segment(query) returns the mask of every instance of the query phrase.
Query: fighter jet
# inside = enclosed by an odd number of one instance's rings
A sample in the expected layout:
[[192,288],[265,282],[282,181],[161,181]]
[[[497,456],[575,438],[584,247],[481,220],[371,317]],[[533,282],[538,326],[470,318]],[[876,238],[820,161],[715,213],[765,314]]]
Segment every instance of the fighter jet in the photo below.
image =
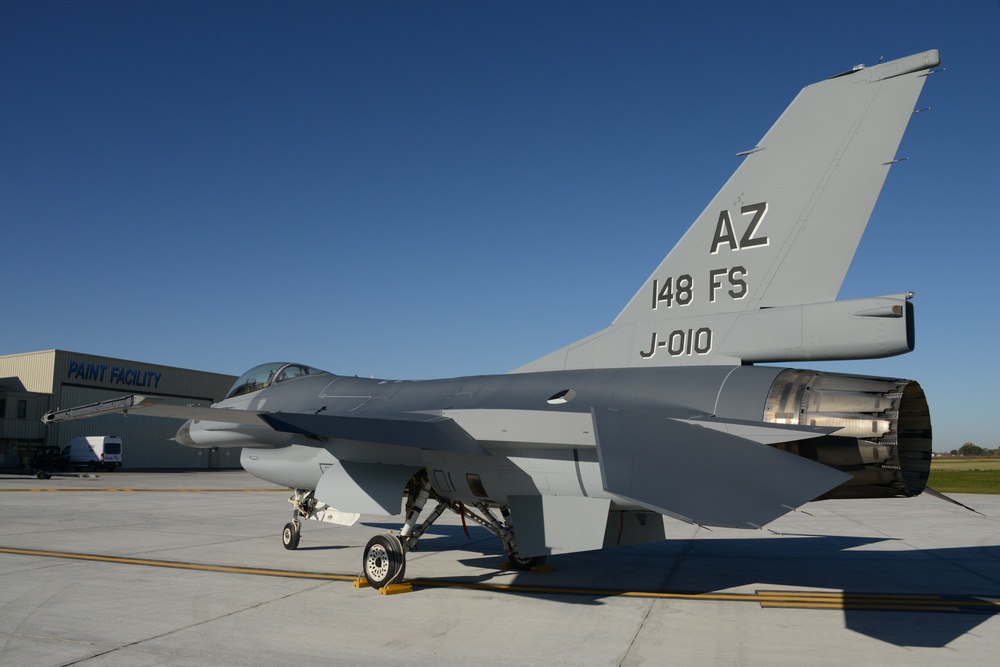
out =
[[509,373],[424,381],[402,381],[339,376],[297,363],[264,363],[241,376],[226,397],[212,407],[171,405],[154,396],[136,395],[46,414],[45,423],[118,412],[188,419],[175,440],[189,447],[240,447],[242,467],[257,477],[290,488],[293,516],[281,534],[286,549],[297,548],[303,519],[351,525],[364,513],[402,515],[400,530],[373,536],[361,555],[364,578],[378,589],[403,579],[407,554],[444,511],[454,511],[498,536],[513,568],[531,568],[547,556],[664,539],[666,522],[758,529],[807,502],[819,499],[909,497],[924,491],[930,466],[931,419],[923,390],[912,380],[847,375],[757,364],[877,358],[907,353],[915,347],[911,292],[838,302],[836,298],[926,78],[940,62],[937,50],[871,66],[859,66],[803,89],[760,141],[742,153],[738,169],[608,327]]

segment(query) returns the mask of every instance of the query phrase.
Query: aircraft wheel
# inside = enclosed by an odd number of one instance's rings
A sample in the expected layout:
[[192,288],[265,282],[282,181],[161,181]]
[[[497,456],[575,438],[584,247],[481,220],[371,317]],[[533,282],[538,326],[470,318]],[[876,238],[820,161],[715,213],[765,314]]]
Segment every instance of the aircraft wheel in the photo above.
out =
[[513,569],[524,571],[529,571],[534,567],[541,566],[546,561],[546,556],[537,556],[525,558],[515,557],[508,552],[508,562]]
[[300,539],[300,528],[292,522],[288,522],[284,527],[282,534],[282,542],[285,549],[294,550],[298,547]]
[[365,549],[363,557],[363,573],[370,586],[380,590],[387,584],[401,581],[405,571],[405,556],[402,551],[402,547],[398,539],[389,534],[379,534],[370,539]]

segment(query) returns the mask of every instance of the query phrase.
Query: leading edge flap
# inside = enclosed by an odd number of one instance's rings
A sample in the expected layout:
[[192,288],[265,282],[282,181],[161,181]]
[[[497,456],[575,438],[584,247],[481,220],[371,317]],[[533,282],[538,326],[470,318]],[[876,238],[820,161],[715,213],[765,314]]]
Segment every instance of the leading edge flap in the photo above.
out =
[[702,525],[744,528],[758,528],[848,480],[850,476],[828,467],[728,433],[643,413],[596,409],[592,412],[597,440],[597,450],[604,489],[657,512]]

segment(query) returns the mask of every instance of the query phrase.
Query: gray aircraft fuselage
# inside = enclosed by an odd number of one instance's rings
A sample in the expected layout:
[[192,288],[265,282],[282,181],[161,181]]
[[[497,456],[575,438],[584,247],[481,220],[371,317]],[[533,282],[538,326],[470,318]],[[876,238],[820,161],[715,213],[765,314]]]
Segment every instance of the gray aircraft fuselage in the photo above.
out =
[[[267,412],[273,421],[258,427],[229,428],[225,423],[194,421],[184,424],[176,440],[188,446],[247,446],[240,461],[249,472],[263,479],[292,488],[316,489],[326,465],[334,459],[427,469],[436,492],[443,497],[468,503],[485,501],[503,507],[511,495],[553,494],[611,498],[619,509],[643,509],[607,491],[602,483],[592,412],[610,409],[710,427],[715,424],[738,425],[749,432],[754,424],[774,429],[768,442],[809,438],[793,452],[852,474],[841,491],[831,491],[826,497],[918,494],[927,477],[929,434],[903,425],[909,436],[899,439],[899,422],[885,420],[886,395],[899,394],[897,414],[926,413],[926,404],[916,383],[867,379],[761,366],[691,366],[687,367],[572,370],[417,381],[393,381],[326,374],[304,375],[224,400],[215,407]],[[468,446],[447,447],[441,442],[420,443],[421,434],[405,433],[399,439],[378,437],[387,424],[399,424],[400,414],[453,420],[476,441]],[[339,416],[349,425],[372,425],[370,430],[346,432],[330,418]],[[682,447],[677,446],[678,467],[687,468]],[[820,377],[826,389],[809,388]],[[479,484],[469,484],[468,475],[475,475]],[[815,409],[821,396],[827,404]],[[829,404],[834,397],[843,405]]]

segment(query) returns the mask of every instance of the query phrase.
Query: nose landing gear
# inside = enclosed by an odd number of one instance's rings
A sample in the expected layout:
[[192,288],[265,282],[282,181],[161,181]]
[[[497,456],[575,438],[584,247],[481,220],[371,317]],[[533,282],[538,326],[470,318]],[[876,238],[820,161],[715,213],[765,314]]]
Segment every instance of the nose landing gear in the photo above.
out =
[[301,533],[301,525],[299,519],[294,519],[293,521],[286,524],[282,532],[282,542],[285,549],[294,550],[298,547]]

